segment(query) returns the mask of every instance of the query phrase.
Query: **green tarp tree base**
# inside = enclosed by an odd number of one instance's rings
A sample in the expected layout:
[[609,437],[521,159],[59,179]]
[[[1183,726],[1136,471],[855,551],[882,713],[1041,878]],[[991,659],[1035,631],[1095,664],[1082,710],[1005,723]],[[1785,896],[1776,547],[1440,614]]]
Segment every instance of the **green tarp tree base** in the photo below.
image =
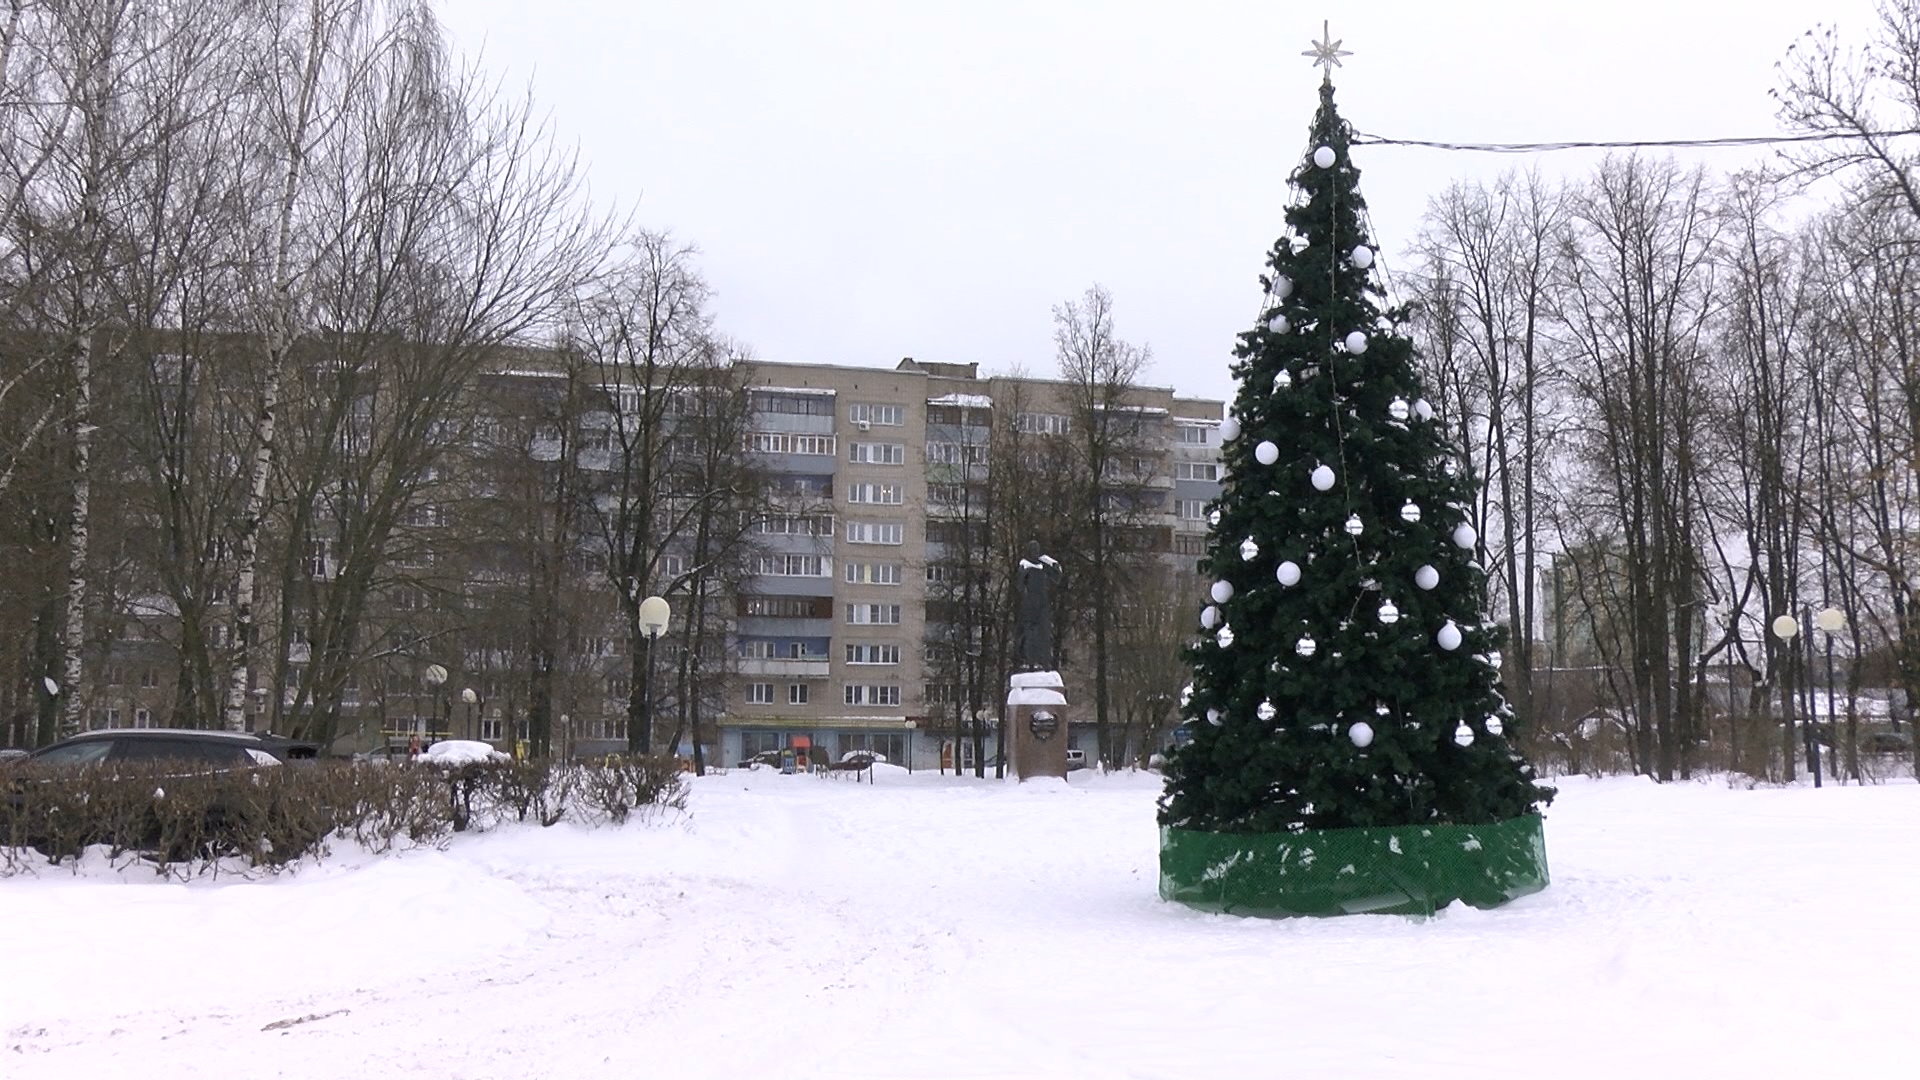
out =
[[1478,908],[1490,908],[1545,888],[1549,881],[1541,815],[1528,814],[1488,825],[1426,825],[1316,830],[1270,834],[1240,834],[1161,827],[1160,897],[1202,910],[1260,917],[1323,916],[1364,913],[1430,915],[1457,900]]

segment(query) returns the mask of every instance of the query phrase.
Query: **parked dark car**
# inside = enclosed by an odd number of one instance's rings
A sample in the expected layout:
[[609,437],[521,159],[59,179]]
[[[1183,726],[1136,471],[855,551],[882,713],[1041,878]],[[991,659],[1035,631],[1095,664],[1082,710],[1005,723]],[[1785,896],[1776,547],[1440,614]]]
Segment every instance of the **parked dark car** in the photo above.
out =
[[282,764],[282,759],[257,735],[233,732],[185,729],[113,729],[82,733],[35,751],[23,763],[29,766],[52,767],[91,764],[177,762],[202,767],[193,771],[220,771]]

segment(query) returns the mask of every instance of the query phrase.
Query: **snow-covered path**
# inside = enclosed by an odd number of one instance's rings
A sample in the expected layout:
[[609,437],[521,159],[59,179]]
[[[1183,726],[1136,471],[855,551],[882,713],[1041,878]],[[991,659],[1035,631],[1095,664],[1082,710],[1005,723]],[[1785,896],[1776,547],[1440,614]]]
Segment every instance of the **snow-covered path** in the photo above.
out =
[[904,1077],[1485,1076],[1532,1068],[1560,1077],[1693,1075],[1907,1077],[1920,972],[1920,786],[1732,791],[1723,785],[1567,780],[1547,823],[1553,887],[1493,913],[1457,908],[1425,923],[1388,916],[1273,923],[1194,913],[1155,898],[1154,777],[1076,775],[1072,787],[1040,790],[891,772],[874,786],[739,771],[696,783],[690,819],[618,830],[510,829],[396,857],[343,856],[289,878],[180,885],[98,868],[1,881],[0,1075],[15,1077]]

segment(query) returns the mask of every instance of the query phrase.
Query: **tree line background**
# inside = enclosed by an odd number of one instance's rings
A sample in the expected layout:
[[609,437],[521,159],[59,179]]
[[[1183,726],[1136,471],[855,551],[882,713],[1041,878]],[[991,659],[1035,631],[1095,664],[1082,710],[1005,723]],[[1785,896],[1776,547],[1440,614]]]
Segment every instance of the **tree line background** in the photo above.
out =
[[[399,0],[15,0],[0,15],[0,551],[0,673],[8,742],[34,744],[79,727],[129,635],[148,635],[174,723],[340,735],[347,705],[392,698],[447,712],[461,682],[547,753],[570,701],[618,701],[633,749],[659,742],[641,717],[669,717],[666,746],[709,729],[729,675],[725,631],[754,562],[756,521],[823,505],[822,493],[786,490],[741,450],[752,421],[745,356],[715,328],[691,249],[587,198],[582,170],[525,99],[450,56],[429,4]],[[1910,522],[1919,510],[1920,374],[1914,355],[1920,200],[1907,131],[1920,124],[1920,4],[1898,0],[1863,41],[1812,33],[1783,59],[1778,104],[1791,131],[1841,136],[1732,176],[1628,154],[1563,183],[1532,172],[1448,188],[1433,203],[1403,279],[1435,397],[1485,490],[1475,510],[1500,618],[1518,629],[1504,663],[1512,703],[1539,746],[1575,767],[1630,767],[1665,779],[1709,767],[1791,777],[1794,704],[1820,666],[1766,630],[1775,616],[1834,605],[1847,620],[1833,640],[1846,713],[1841,767],[1858,776],[1863,744],[1854,690],[1920,690]],[[1104,759],[1137,760],[1159,745],[1174,717],[1194,592],[1167,548],[1150,477],[1167,432],[1127,407],[1148,355],[1113,333],[1112,298],[1098,288],[1055,311],[1062,392],[1069,399],[942,416],[970,446],[955,463],[929,463],[928,702],[983,768],[1008,660],[1009,567],[1032,538],[1067,563],[1063,660],[1086,669]],[[638,601],[655,593],[683,598],[653,680]],[[1071,418],[1061,433],[1023,431],[1018,415],[1057,408]],[[421,683],[429,656],[455,670],[446,686]]]

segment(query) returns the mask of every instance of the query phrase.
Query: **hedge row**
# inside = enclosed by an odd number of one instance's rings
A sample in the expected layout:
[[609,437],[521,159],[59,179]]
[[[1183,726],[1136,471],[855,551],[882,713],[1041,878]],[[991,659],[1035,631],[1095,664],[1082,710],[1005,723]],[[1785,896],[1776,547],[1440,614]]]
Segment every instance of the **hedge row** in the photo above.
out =
[[77,857],[91,847],[104,847],[111,858],[133,857],[150,862],[159,873],[187,876],[226,869],[273,871],[324,852],[334,838],[381,853],[395,847],[438,843],[455,831],[513,822],[619,824],[636,814],[684,809],[686,792],[674,758],[660,757],[610,758],[597,763],[482,762],[447,769],[426,765],[377,765],[325,762],[236,772],[183,774],[177,766],[44,770],[20,765],[0,771],[0,876]]

